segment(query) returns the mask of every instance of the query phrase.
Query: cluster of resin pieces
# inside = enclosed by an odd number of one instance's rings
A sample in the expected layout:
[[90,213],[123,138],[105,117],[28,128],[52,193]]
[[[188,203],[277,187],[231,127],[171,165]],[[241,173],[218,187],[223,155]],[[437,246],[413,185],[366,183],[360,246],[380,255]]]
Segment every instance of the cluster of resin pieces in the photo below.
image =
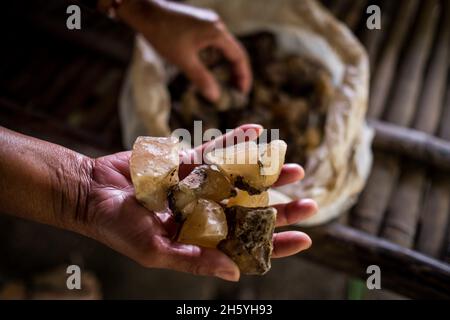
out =
[[281,140],[273,140],[270,144],[258,145],[254,142],[246,142],[222,149],[217,149],[206,155],[207,164],[196,167],[190,174],[180,181],[178,176],[179,160],[177,139],[170,138],[139,137],[135,142],[130,162],[131,177],[135,188],[136,198],[150,211],[161,211],[169,207],[181,226],[177,238],[179,242],[220,249],[236,263],[243,274],[265,274],[270,268],[270,259],[273,248],[272,239],[276,217],[276,210],[269,205],[267,189],[277,181],[283,164],[287,145]]

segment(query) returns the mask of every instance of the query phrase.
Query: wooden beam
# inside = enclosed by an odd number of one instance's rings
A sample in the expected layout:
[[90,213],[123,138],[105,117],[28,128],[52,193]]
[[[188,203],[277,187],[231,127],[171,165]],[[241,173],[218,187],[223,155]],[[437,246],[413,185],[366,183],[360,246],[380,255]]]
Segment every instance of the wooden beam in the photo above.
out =
[[450,265],[441,262],[412,250],[397,245],[390,242],[338,223],[331,223],[325,226],[306,229],[297,227],[294,229],[300,229],[307,232],[313,240],[313,246],[308,250],[298,255],[348,273],[364,280],[369,276],[366,272],[368,265],[378,265],[381,270],[381,286],[408,297],[420,299],[450,299]]
[[[130,60],[132,54],[133,42],[133,35],[132,31],[127,29],[124,25],[119,26],[114,24],[114,22],[110,22],[111,26],[118,34],[112,33],[112,30],[100,32],[97,31],[93,28],[87,28],[81,32],[74,32],[62,27],[60,22],[49,19],[48,16],[41,15],[31,16],[31,24],[33,28],[37,28],[57,38],[74,44],[79,47],[84,48],[116,62],[122,65],[127,64]],[[100,17],[101,19],[105,19],[104,17]]]
[[95,157],[120,151],[119,149],[105,147],[105,142],[97,139],[92,135],[74,128],[69,128],[66,124],[57,122],[45,116],[21,108],[14,103],[4,98],[0,98],[0,125],[4,126],[10,129],[55,143],[59,144],[90,156]]
[[373,143],[374,148],[382,150],[390,153],[409,157],[415,160],[420,161],[441,170],[450,171],[450,142],[446,140],[432,136],[423,132],[413,129],[404,128],[391,124],[374,120],[369,120],[369,124],[376,130],[376,134]]

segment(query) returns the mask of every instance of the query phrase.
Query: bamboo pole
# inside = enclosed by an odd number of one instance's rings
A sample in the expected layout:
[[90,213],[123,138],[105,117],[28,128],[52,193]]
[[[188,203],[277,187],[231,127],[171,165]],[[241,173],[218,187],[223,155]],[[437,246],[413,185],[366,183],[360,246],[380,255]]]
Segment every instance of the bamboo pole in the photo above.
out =
[[[409,70],[411,81],[400,81],[400,90],[394,93],[393,103],[403,106],[402,110],[395,108],[388,110],[388,117],[404,125],[409,125],[413,118],[416,111],[423,116],[414,123],[416,129],[423,129],[432,134],[437,129],[438,123],[435,114],[439,114],[442,103],[442,97],[435,97],[435,81],[441,81],[445,83],[445,79],[435,72],[442,62],[435,59],[444,57],[438,50],[429,55],[432,44],[433,36],[440,8],[438,1],[428,1],[423,4],[422,12],[419,16],[417,36],[413,38],[412,45],[409,50],[420,50],[406,58],[406,62],[401,70],[401,76],[406,77],[406,70],[417,64],[417,71]],[[409,248],[413,247],[422,203],[422,199],[425,189],[426,175],[423,167],[416,163],[407,163],[402,165],[403,172],[388,207],[381,235],[386,238],[396,243]],[[430,55],[431,65],[425,77],[427,81],[423,82],[423,71]],[[423,91],[419,90],[424,82]]]
[[398,10],[397,15],[393,21],[394,22],[376,68],[373,72],[371,87],[371,92],[368,113],[368,118],[379,118],[382,116],[389,91],[396,74],[396,69],[400,56],[401,50],[408,34],[407,30],[410,28],[413,23],[419,2],[416,0],[404,0],[401,6],[401,10]]
[[[438,134],[440,137],[446,140],[450,140],[450,80],[448,84],[447,82],[447,90],[445,103],[444,103],[442,112],[441,117],[441,123]],[[450,62],[449,60],[448,63],[449,67],[450,66]],[[449,59],[450,60],[450,56]]]
[[386,117],[387,121],[403,126],[408,126],[411,124],[416,108],[418,97],[422,83],[424,70],[431,47],[435,28],[439,11],[438,0],[427,0],[422,2],[418,18],[416,27],[413,31],[412,38],[407,47],[407,51],[401,62],[398,72],[398,76],[392,91],[392,98],[389,102]]
[[416,113],[413,127],[418,130],[431,134],[436,133],[439,123],[440,116],[444,106],[444,98],[447,85],[447,75],[449,64],[448,62],[450,58],[449,52],[450,46],[450,5],[447,4],[443,11],[432,54],[430,60],[430,62],[424,83],[424,89],[419,100],[419,107]]
[[394,187],[394,183],[384,184],[386,180],[391,180],[396,181],[400,171],[395,158],[383,152],[377,151],[374,156],[374,165],[370,174],[366,185],[359,198],[359,201],[353,209],[351,215],[350,225],[358,229],[373,235],[378,235],[384,215],[389,202],[390,196],[393,192]]
[[377,62],[379,59],[379,55],[386,37],[389,35],[390,30],[394,25],[393,17],[396,10],[399,2],[395,1],[386,1],[382,2],[376,2],[373,4],[379,5],[381,9],[382,14],[381,19],[381,30],[370,30],[364,25],[362,25],[358,33],[360,39],[365,48],[368,53],[370,60],[370,70],[376,70],[377,66]]
[[358,25],[361,20],[361,18],[365,16],[365,9],[367,5],[368,0],[357,0],[351,2],[350,8],[348,8],[347,12],[344,13],[342,21],[353,31],[358,27]]
[[422,166],[416,163],[405,162],[402,166],[402,173],[395,188],[390,202],[387,208],[386,216],[381,234],[383,238],[389,239],[390,241],[408,248],[412,248],[414,243],[414,238],[416,231],[418,219],[421,208],[422,199],[425,188],[425,181],[426,177]]
[[[376,153],[373,167],[364,190],[360,195],[359,201],[352,211],[351,216],[351,225],[370,234],[378,234],[386,207],[387,207],[390,195],[395,184],[391,183],[382,188],[378,187],[386,180],[396,181],[399,173],[399,169],[395,162],[395,159],[386,154]],[[402,28],[399,29],[394,22],[394,11],[399,12],[398,7],[393,10],[395,4],[399,4],[394,1],[383,1],[382,20],[382,30],[370,30],[363,28],[361,38],[370,56],[371,69],[374,70],[372,74],[372,79],[377,77],[378,72],[376,66],[378,59],[378,54],[380,50],[383,39],[391,29],[396,30],[399,35]],[[375,91],[373,88],[370,93],[370,98],[368,114],[370,116],[374,103],[373,99],[382,93]],[[401,7],[408,6],[410,12],[414,8],[413,4],[418,1],[411,1],[406,0],[399,2]],[[409,19],[402,19],[401,21],[407,20]],[[377,133],[376,138],[380,136]],[[378,117],[378,113],[374,114]]]
[[442,258],[442,250],[446,244],[446,238],[447,226],[449,222],[450,206],[450,176],[435,171],[432,175],[432,180],[431,185],[425,197],[423,207],[420,213],[420,226],[416,246],[417,250],[425,254],[438,258]]
[[435,167],[440,170],[450,170],[450,142],[448,141],[414,129],[404,128],[384,122],[372,120],[368,124],[375,129],[376,133],[373,143],[374,148],[388,152],[392,155],[403,155],[414,160],[428,164]]
[[[298,256],[307,258],[364,279],[368,277],[366,270],[369,265],[379,265],[382,275],[382,289],[390,289],[411,298],[424,299],[438,298],[443,299],[450,299],[450,288],[448,284],[450,280],[450,265],[424,255],[412,250],[408,249],[358,230],[336,223],[331,223],[324,226],[306,229],[314,244],[311,248]],[[304,231],[306,230],[298,227],[290,227],[294,229]]]
[[[400,64],[398,76],[395,85],[391,87],[392,98],[389,102],[389,107],[386,120],[400,126],[409,126],[412,121],[417,102],[417,91],[422,83],[422,77],[427,57],[430,50],[432,36],[436,22],[437,6],[437,0],[424,1],[419,16],[418,21],[414,29],[412,40],[407,47],[407,51]],[[361,199],[354,209],[352,225],[356,227],[363,227],[370,232],[375,232],[381,229],[381,236],[394,239],[396,234],[390,226],[397,227],[397,214],[388,215],[382,229],[381,225],[390,199],[396,196],[376,189],[381,188],[388,190],[395,190],[395,184],[397,183],[400,163],[398,158],[394,155],[386,155],[375,162],[367,186],[361,195]],[[388,129],[380,132],[390,134],[386,137],[377,133],[375,137],[374,145],[378,144],[387,147],[395,144],[398,152],[410,150],[414,152],[413,148],[421,146],[421,154],[423,158],[431,160],[437,154],[429,151],[439,149],[435,144],[432,148],[427,142],[437,142],[424,134],[416,133],[414,137],[408,137],[402,129],[389,125],[385,125],[375,122],[375,123]],[[397,145],[390,139],[394,136],[402,136],[401,140],[396,138]],[[368,193],[375,192],[379,198],[373,199]],[[446,149],[447,144],[438,144]],[[373,201],[377,202],[376,206]]]
[[[439,135],[446,140],[450,140],[450,81],[447,87],[447,92],[446,101],[444,107],[440,131],[439,130]],[[450,222],[447,222],[447,233],[443,246],[444,248],[442,256],[443,260],[450,264]],[[446,184],[447,192],[447,198],[450,191],[448,191],[450,182],[449,179]],[[447,211],[447,219],[450,220],[450,208]],[[450,66],[450,61],[449,64]]]
[[[447,83],[448,91],[447,102],[445,98],[446,83],[450,57],[450,4],[448,1],[444,3],[443,14],[439,31],[436,41],[434,53],[426,80],[427,85],[421,97],[421,107],[416,115],[415,123],[415,127],[420,130],[430,133],[437,131],[440,118],[440,115],[445,113],[450,103],[450,82]],[[424,203],[419,219],[420,230],[417,237],[416,248],[423,253],[436,257],[440,257],[444,244],[450,212],[450,174],[444,174],[437,169],[432,172],[432,179],[430,187],[425,196]],[[450,117],[442,117],[441,128],[450,127]],[[450,140],[450,136],[441,130],[437,133],[442,139]],[[426,172],[422,171],[421,174],[426,175]]]
[[372,120],[368,123],[374,128],[376,133],[374,139],[373,145],[376,151],[374,158],[374,165],[365,188],[352,212],[351,219],[351,225],[357,228],[372,234],[378,234],[380,229],[384,214],[396,184],[400,171],[399,159],[395,155],[402,155],[408,159],[431,165],[435,167],[439,170],[445,170],[450,172],[450,142],[413,129],[409,129],[383,122]]

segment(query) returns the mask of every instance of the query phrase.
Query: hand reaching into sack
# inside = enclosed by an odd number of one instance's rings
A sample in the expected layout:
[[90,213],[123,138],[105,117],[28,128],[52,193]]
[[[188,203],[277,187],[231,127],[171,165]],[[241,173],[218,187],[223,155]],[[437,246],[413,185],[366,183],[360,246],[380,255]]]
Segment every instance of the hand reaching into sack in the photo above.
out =
[[244,49],[228,30],[217,14],[213,11],[161,0],[125,0],[117,10],[118,16],[135,30],[143,35],[158,52],[163,57],[181,69],[207,99],[217,101],[220,96],[220,89],[217,82],[200,59],[199,52],[208,47],[218,48],[232,65],[237,86],[244,94],[249,92],[252,80],[252,76],[248,58]]

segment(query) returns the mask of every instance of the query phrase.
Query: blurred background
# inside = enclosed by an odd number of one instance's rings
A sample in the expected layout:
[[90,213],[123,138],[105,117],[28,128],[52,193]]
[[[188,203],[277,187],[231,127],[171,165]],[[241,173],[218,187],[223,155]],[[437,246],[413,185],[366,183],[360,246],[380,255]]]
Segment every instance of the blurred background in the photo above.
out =
[[[370,102],[367,116],[376,133],[374,141],[374,163],[370,177],[357,205],[339,219],[324,226],[307,229],[313,240],[313,247],[305,253],[286,259],[273,261],[273,268],[265,277],[245,277],[237,284],[162,270],[148,270],[95,242],[71,233],[0,214],[0,298],[87,298],[145,298],[211,299],[215,298],[260,299],[367,299],[450,298],[450,235],[449,231],[450,197],[450,0],[426,0],[377,1],[367,0],[322,0],[323,5],[352,30],[365,47],[370,58],[371,72]],[[0,125],[20,132],[63,145],[93,157],[122,150],[120,125],[117,106],[119,93],[133,49],[133,32],[120,23],[111,21],[100,14],[82,9],[82,32],[66,30],[66,9],[71,1],[15,0],[2,4],[0,67]],[[65,287],[66,267],[70,264],[79,264],[83,271],[83,290],[68,292]],[[370,30],[366,28],[367,7],[372,4],[380,6],[382,14],[382,30]],[[374,264],[381,267],[382,290],[366,289],[366,267]]]

